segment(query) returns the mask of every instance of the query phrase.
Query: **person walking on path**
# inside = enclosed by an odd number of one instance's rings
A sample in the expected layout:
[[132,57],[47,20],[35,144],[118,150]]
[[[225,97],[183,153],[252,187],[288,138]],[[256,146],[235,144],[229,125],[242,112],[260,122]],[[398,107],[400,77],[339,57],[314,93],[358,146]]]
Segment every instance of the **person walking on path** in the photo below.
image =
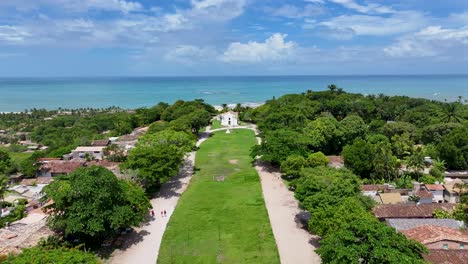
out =
[[167,216],[166,211],[165,209],[164,211],[164,216],[166,217]]

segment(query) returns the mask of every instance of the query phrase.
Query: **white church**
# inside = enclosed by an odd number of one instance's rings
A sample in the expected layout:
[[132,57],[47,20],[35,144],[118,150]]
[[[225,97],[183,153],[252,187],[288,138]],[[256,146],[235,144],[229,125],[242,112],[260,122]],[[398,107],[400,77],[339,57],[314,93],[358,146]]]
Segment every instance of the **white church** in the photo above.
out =
[[232,111],[228,111],[228,112],[220,114],[218,117],[219,121],[220,121],[222,126],[238,126],[238,113]]

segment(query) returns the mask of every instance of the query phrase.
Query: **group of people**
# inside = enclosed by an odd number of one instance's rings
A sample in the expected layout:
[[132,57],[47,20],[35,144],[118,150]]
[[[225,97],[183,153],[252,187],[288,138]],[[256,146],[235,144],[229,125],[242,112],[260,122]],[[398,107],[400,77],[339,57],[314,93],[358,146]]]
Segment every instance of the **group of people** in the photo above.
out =
[[[166,217],[167,215],[166,210],[162,210],[164,211],[161,211],[161,217]],[[154,210],[151,210],[150,213],[152,217],[156,217],[155,216]]]

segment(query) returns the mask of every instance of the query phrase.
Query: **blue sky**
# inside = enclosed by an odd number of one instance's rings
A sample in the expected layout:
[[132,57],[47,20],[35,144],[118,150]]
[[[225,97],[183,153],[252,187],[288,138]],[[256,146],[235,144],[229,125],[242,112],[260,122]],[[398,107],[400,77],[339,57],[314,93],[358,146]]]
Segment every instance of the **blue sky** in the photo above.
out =
[[59,0],[0,0],[0,76],[98,76],[121,75],[131,76],[216,75],[359,74],[433,74],[468,73],[468,0],[297,0],[293,1],[271,0]]

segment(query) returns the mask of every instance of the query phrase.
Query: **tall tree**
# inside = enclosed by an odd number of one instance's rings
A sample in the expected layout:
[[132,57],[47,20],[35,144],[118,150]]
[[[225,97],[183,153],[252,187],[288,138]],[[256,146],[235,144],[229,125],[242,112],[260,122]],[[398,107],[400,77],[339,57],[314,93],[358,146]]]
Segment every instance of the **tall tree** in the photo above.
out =
[[100,242],[108,237],[118,234],[119,230],[132,226],[138,226],[146,220],[146,216],[151,205],[143,190],[131,182],[118,179],[112,172],[102,167],[92,166],[79,169],[67,176],[61,176],[57,178],[49,185],[44,188],[45,200],[54,201],[45,208],[49,213],[48,224],[54,230],[62,234],[67,238],[73,239],[78,238],[92,246],[100,245]]
[[177,174],[179,170],[179,167],[183,160],[185,154],[193,148],[193,140],[186,132],[177,132],[169,130],[159,132],[146,135],[140,138],[135,148],[130,151],[126,162],[121,165],[125,169],[135,170],[138,178],[146,187],[158,186]]

